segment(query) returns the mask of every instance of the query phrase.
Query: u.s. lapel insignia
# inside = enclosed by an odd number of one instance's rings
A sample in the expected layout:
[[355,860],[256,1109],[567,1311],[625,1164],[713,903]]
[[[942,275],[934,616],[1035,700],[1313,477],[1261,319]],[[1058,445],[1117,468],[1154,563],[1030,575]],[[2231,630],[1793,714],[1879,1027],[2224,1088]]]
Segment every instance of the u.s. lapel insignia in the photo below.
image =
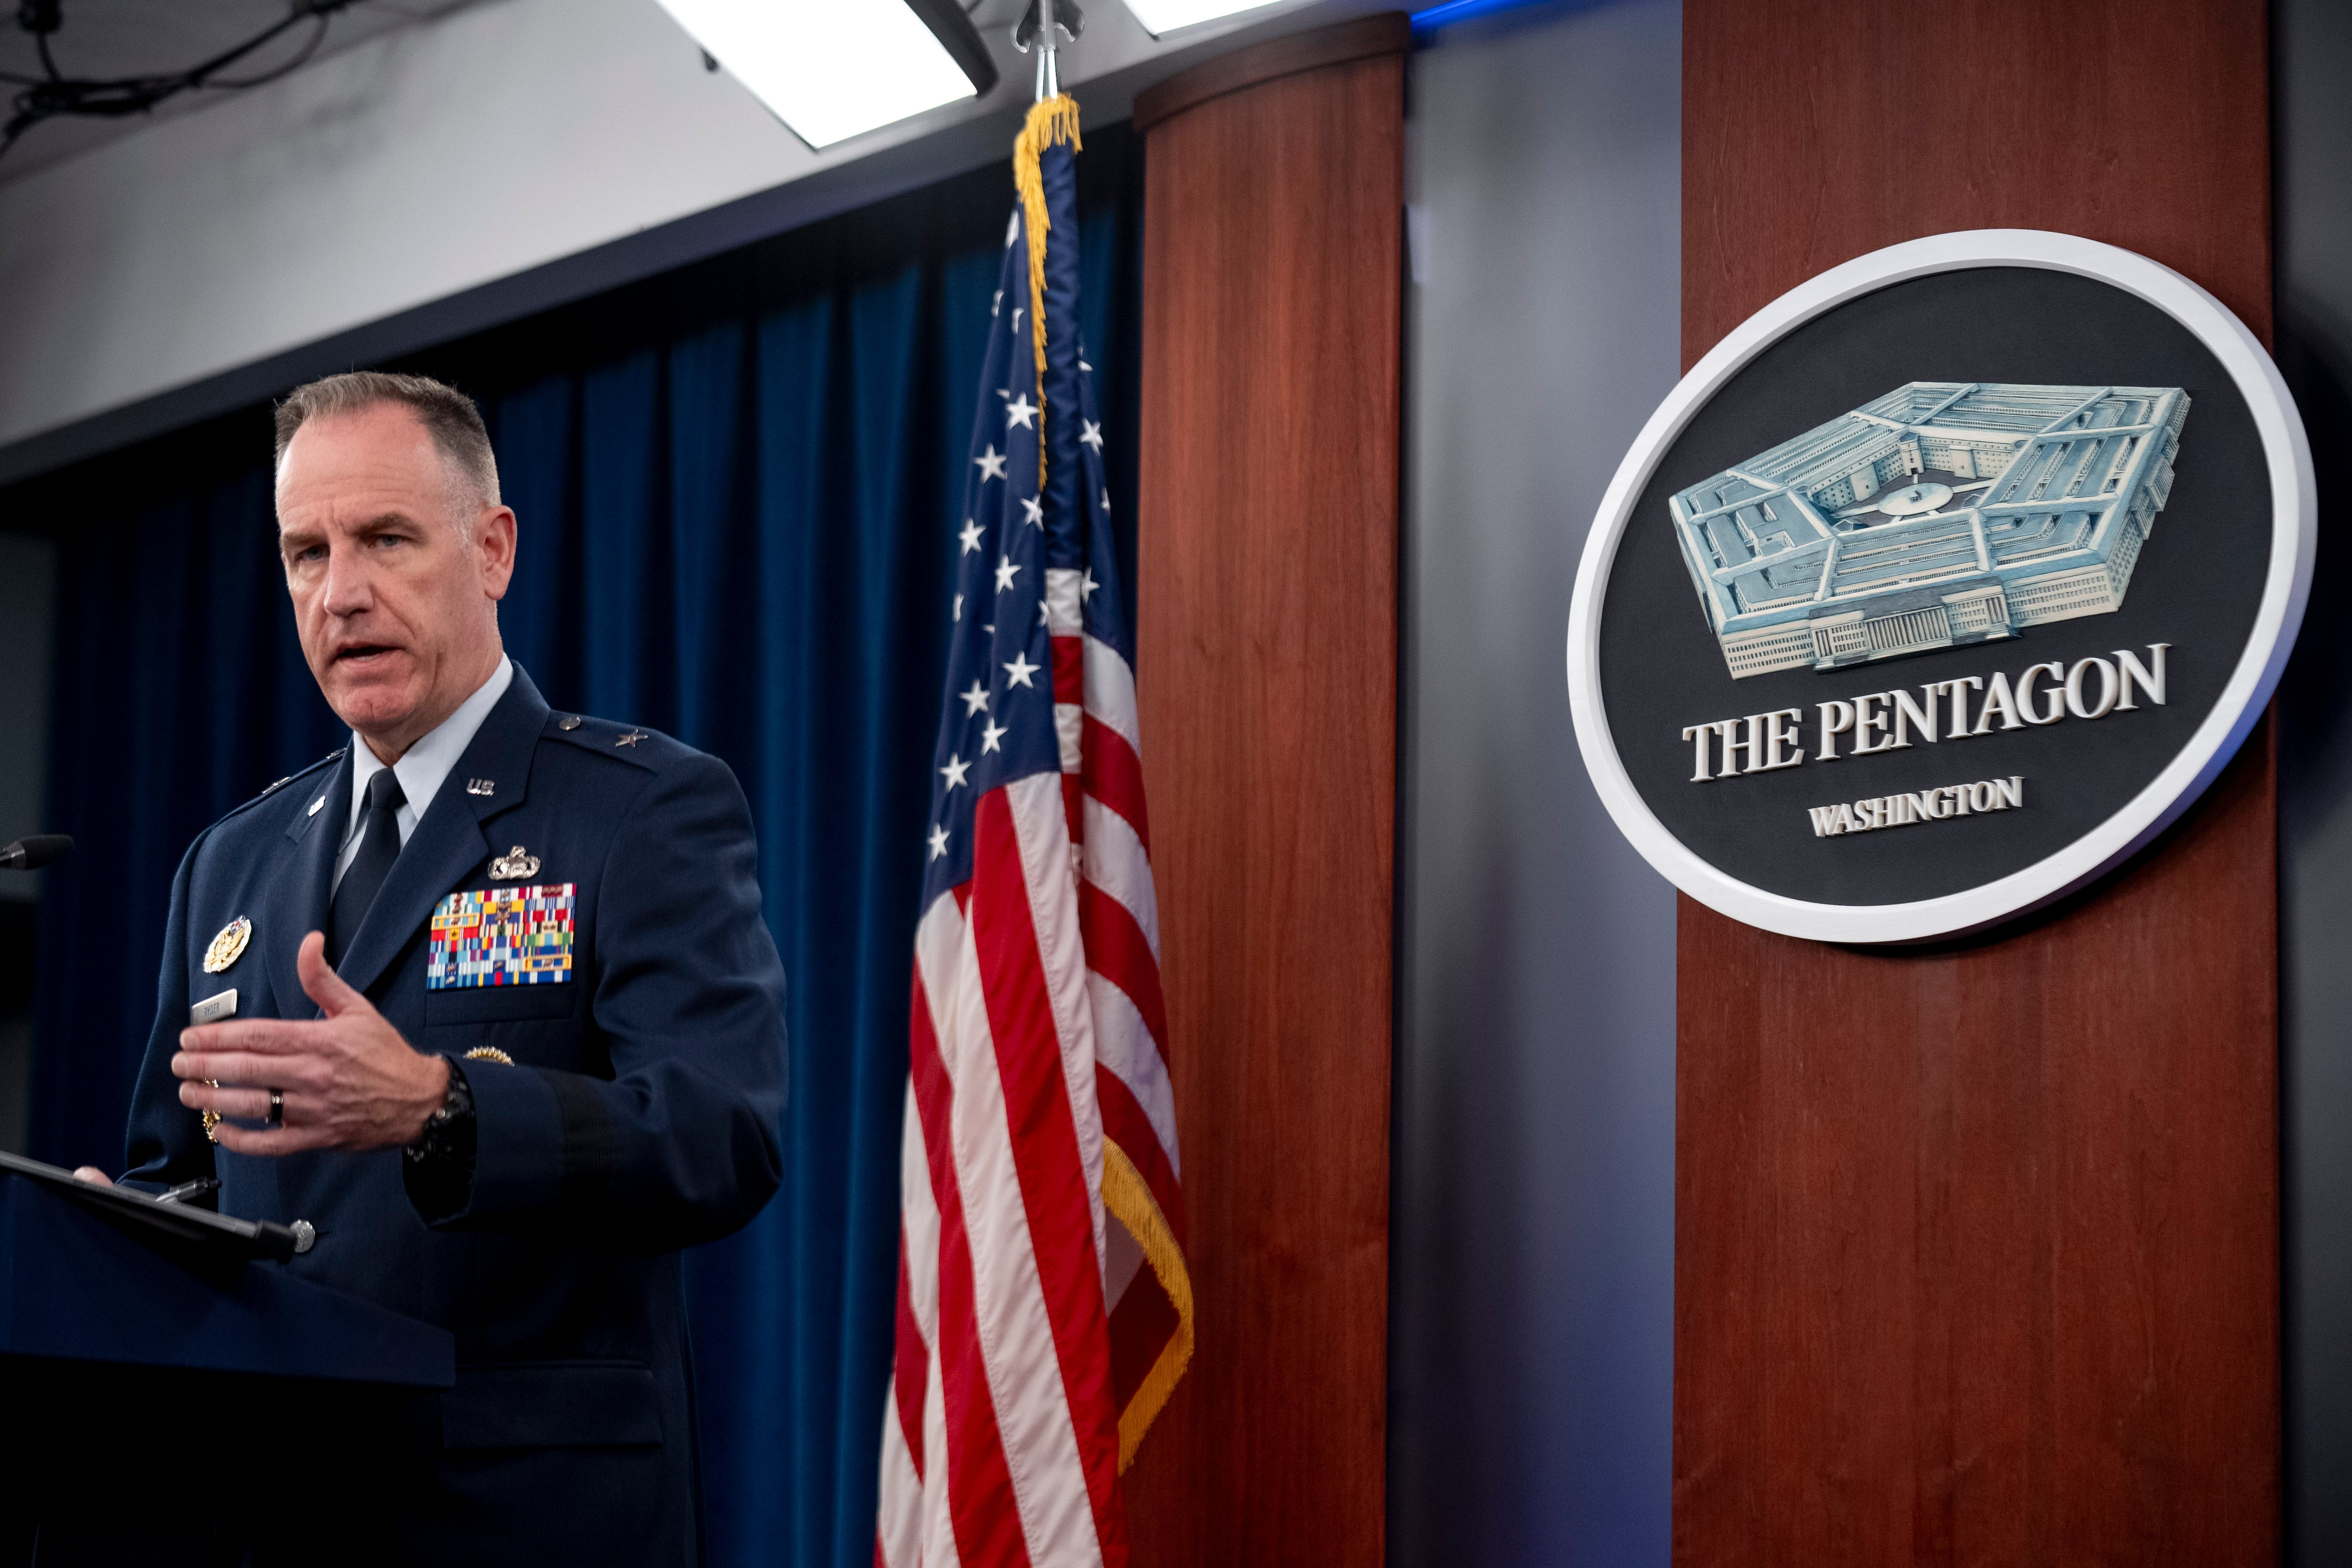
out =
[[467,779],[467,791],[469,795],[485,797],[493,795],[495,791],[495,781],[483,778],[475,777]]
[[515,845],[507,856],[496,858],[490,862],[488,876],[490,880],[521,880],[536,876],[541,868],[541,859],[528,854],[523,846]]
[[204,973],[213,974],[224,973],[235,963],[246,950],[252,931],[252,923],[248,918],[241,915],[235,918],[214,937],[205,951],[202,965]]

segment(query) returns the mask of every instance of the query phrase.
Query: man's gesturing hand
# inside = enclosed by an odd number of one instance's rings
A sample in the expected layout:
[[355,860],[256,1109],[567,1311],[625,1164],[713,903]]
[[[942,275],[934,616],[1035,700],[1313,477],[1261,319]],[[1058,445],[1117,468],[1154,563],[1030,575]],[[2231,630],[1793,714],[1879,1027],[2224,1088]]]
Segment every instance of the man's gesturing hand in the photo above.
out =
[[244,1128],[226,1120],[215,1130],[220,1145],[238,1153],[276,1155],[322,1148],[361,1150],[404,1145],[415,1140],[447,1092],[449,1067],[443,1058],[415,1052],[362,994],[341,981],[324,961],[322,934],[313,931],[302,940],[297,965],[304,990],[325,1014],[320,1021],[236,1020],[187,1028],[172,1063],[184,1105],[247,1121],[266,1121],[272,1089],[283,1095],[283,1126],[263,1129]]

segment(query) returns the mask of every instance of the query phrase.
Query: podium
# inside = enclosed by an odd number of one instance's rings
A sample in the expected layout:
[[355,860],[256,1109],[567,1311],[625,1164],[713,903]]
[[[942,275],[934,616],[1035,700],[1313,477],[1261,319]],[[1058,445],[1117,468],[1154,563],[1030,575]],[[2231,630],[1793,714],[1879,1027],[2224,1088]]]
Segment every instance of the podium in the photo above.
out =
[[366,1562],[383,1551],[381,1499],[407,1483],[388,1437],[438,1424],[437,1392],[455,1384],[455,1342],[447,1331],[298,1279],[268,1255],[287,1234],[58,1181],[56,1168],[0,1155],[0,1564],[216,1564]]

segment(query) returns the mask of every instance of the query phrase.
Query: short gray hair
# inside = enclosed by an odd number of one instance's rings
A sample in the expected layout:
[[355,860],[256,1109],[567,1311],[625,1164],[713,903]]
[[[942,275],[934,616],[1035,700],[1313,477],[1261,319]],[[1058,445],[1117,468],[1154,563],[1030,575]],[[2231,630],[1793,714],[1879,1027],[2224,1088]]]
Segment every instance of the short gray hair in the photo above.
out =
[[[404,405],[415,415],[453,473],[485,508],[501,504],[495,455],[478,407],[467,395],[430,377],[372,371],[359,371],[328,376],[297,386],[275,409],[275,463],[280,466],[295,433],[310,419],[356,413],[386,403]],[[471,534],[471,517],[456,519],[462,531]]]

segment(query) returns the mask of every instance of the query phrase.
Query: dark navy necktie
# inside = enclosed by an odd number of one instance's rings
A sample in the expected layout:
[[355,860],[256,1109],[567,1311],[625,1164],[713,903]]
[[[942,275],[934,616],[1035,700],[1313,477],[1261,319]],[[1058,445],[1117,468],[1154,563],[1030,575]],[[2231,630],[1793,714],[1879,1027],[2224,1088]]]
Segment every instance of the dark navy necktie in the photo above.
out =
[[326,955],[331,964],[338,965],[402,849],[395,813],[406,800],[393,769],[384,767],[371,777],[366,792],[358,851],[344,873],[332,899],[327,933]]

